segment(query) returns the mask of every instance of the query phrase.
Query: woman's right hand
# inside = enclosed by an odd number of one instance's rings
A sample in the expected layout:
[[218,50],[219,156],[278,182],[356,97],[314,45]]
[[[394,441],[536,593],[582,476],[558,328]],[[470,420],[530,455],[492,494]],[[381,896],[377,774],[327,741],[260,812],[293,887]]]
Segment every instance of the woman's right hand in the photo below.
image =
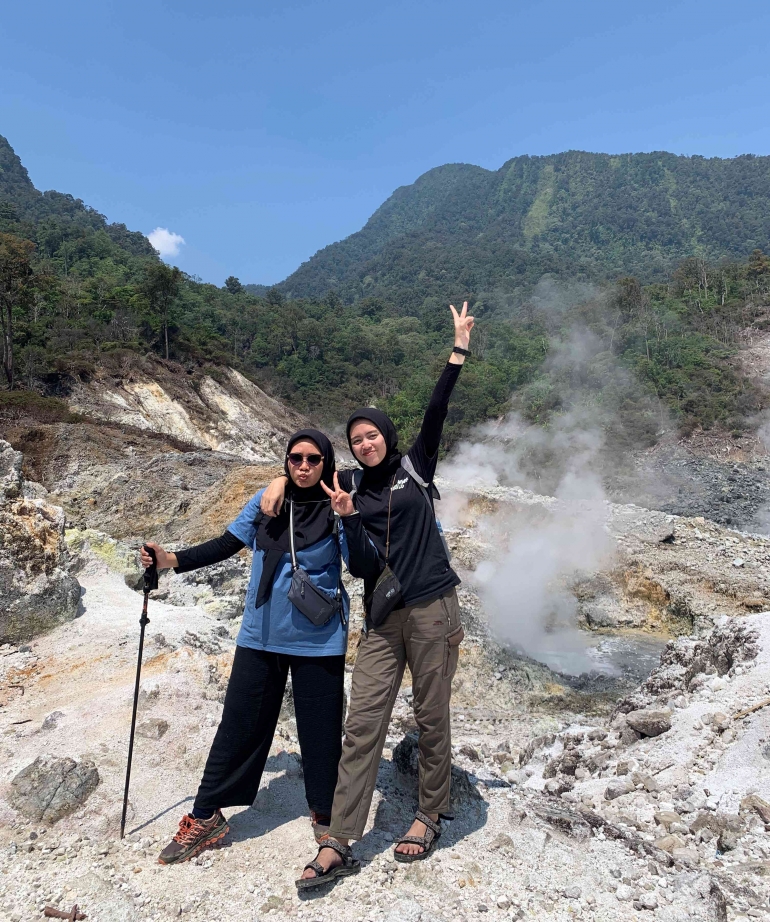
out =
[[276,517],[279,513],[282,507],[288,480],[284,474],[273,480],[264,491],[260,501],[260,508],[262,513],[271,517]]
[[320,482],[323,489],[330,498],[333,511],[343,517],[351,515],[356,512],[351,495],[340,488],[338,477],[336,471],[333,478],[334,490],[330,490],[323,481]]
[[154,561],[144,548],[146,547],[151,548],[155,551],[158,570],[173,568],[179,565],[175,554],[171,552],[167,552],[157,544],[153,542],[145,542],[140,551],[140,556],[141,564],[145,569],[153,565]]

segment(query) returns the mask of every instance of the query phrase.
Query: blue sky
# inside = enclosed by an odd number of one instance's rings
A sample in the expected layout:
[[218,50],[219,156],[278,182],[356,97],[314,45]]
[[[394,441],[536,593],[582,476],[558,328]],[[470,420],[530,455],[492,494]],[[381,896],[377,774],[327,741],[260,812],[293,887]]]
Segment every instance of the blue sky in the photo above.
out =
[[163,226],[186,240],[172,263],[217,285],[232,273],[245,282],[279,282],[319,248],[357,230],[394,189],[445,162],[470,162],[495,170],[512,156],[576,149],[610,152],[663,150],[709,156],[770,153],[770,69],[767,64],[770,4],[748,0],[734,5],[712,2],[499,2],[495,0],[424,2],[220,2],[51,2],[3,6],[0,66],[0,130],[20,155],[37,187],[73,193],[114,220],[146,233]]

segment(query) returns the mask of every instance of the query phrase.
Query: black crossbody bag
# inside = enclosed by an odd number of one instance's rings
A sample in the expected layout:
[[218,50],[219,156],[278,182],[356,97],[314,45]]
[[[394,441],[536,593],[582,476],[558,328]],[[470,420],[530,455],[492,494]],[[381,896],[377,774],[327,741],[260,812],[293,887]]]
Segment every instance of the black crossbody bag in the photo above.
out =
[[385,566],[378,579],[372,592],[366,601],[366,607],[370,622],[373,627],[378,627],[385,621],[387,617],[402,601],[402,587],[397,577],[389,566],[390,526],[393,484],[395,479],[395,474],[390,487],[388,511],[386,546]]
[[306,571],[298,565],[295,551],[294,532],[294,502],[290,499],[290,522],[289,526],[291,559],[292,567],[291,583],[288,595],[289,601],[316,626],[325,626],[339,611],[344,619],[341,595],[341,591],[339,587],[335,598],[331,598],[327,593],[314,585]]

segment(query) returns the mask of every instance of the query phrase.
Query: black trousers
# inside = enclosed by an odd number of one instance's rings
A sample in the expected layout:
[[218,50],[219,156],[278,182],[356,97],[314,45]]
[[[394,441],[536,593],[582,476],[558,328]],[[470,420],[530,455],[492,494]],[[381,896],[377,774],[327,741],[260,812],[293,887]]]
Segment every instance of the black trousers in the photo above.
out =
[[316,657],[279,654],[237,646],[225,699],[222,718],[214,739],[195,800],[195,808],[208,811],[230,806],[251,805],[255,800],[278,720],[289,670],[291,674],[299,744],[302,758],[306,796],[309,809],[330,816],[341,753],[345,655]]

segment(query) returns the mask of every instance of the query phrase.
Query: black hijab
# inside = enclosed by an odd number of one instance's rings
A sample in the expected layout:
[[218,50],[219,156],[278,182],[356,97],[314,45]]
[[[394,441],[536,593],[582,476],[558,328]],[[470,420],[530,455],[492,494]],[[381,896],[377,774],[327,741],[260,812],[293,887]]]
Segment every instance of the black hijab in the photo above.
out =
[[398,449],[398,433],[392,420],[382,410],[370,407],[357,409],[350,417],[347,423],[347,437],[351,452],[355,458],[350,433],[354,423],[359,420],[366,420],[372,423],[382,434],[386,443],[387,453],[384,459],[378,464],[374,466],[367,466],[359,463],[364,470],[364,477],[374,483],[390,477],[400,464],[401,458],[401,453]]
[[[296,551],[317,543],[330,535],[334,527],[334,518],[329,498],[321,487],[321,481],[333,490],[333,477],[335,470],[335,456],[332,444],[322,432],[311,428],[296,431],[288,440],[284,468],[289,480],[283,507],[277,517],[261,516],[257,525],[256,547],[264,552],[263,566],[255,606],[259,607],[270,597],[274,575],[281,557],[290,550],[289,520],[289,500],[294,500],[294,538]],[[288,455],[296,443],[307,439],[315,443],[323,457],[323,469],[321,479],[315,486],[300,489],[292,480],[289,468]]]

